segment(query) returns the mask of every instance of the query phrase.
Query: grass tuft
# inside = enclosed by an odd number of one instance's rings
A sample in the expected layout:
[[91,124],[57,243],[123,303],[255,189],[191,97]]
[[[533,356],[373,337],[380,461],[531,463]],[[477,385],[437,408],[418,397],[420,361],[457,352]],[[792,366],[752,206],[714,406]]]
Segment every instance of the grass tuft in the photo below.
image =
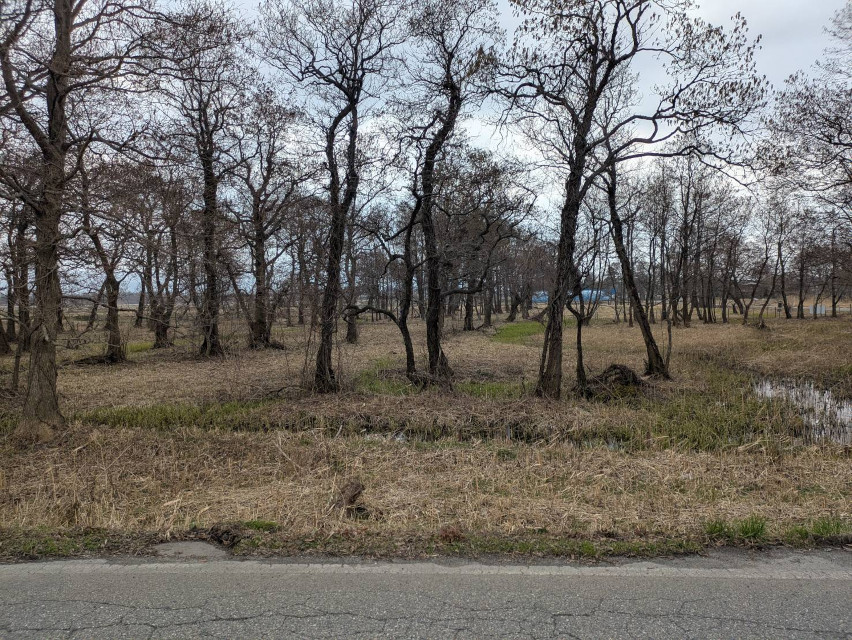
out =
[[763,540],[766,536],[766,519],[759,516],[753,515],[736,523],[736,530],[737,538],[749,542],[757,542]]
[[276,522],[264,520],[251,520],[243,522],[245,527],[256,531],[273,533],[278,530],[278,525]]
[[833,516],[825,516],[814,520],[811,526],[811,531],[814,536],[820,538],[830,538],[840,536],[850,532],[850,525],[840,518]]
[[732,543],[757,543],[763,541],[766,537],[766,528],[767,522],[765,518],[756,515],[752,515],[745,518],[729,522],[722,519],[716,519],[707,522],[704,527],[704,532],[710,540]]

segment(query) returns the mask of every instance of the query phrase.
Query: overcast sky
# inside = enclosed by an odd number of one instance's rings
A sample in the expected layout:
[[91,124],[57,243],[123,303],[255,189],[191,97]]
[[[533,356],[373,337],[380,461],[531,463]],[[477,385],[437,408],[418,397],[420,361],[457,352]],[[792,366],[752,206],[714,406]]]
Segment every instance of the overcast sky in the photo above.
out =
[[699,13],[708,20],[718,24],[726,24],[731,16],[738,12],[742,13],[748,21],[752,34],[763,34],[762,48],[758,56],[759,68],[777,88],[788,76],[798,70],[811,66],[830,43],[825,30],[834,14],[844,5],[845,0],[704,0]]

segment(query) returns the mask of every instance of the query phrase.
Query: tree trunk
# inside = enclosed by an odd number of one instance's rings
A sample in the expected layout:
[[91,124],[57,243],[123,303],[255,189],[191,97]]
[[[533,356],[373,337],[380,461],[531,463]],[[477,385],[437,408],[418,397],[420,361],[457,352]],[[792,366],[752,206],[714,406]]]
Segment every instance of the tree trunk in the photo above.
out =
[[442,305],[443,301],[440,266],[440,258],[431,211],[427,214],[425,205],[422,221],[426,250],[428,296],[427,300],[426,319],[427,346],[429,369],[429,374],[436,378],[450,378],[453,374],[441,345],[442,329]]
[[59,312],[61,305],[61,294],[58,270],[58,249],[60,241],[60,224],[64,175],[63,164],[57,159],[47,159],[45,168],[44,199],[42,210],[36,212],[35,278],[35,308],[30,339],[30,362],[27,385],[21,420],[16,430],[16,436],[22,440],[40,442],[52,439],[65,422],[60,410],[57,389],[56,344],[59,329]]
[[171,347],[172,343],[168,334],[171,313],[167,314],[159,310],[154,315],[155,320],[154,329],[154,340],[153,349],[159,349]]
[[494,289],[493,274],[489,272],[488,281],[484,294],[483,311],[483,327],[491,327],[493,323],[492,318],[494,298]]
[[320,336],[314,380],[314,390],[320,393],[335,392],[339,390],[339,382],[336,377],[332,366],[334,334],[336,330],[337,308],[340,292],[340,273],[349,208],[354,200],[357,187],[356,159],[357,113],[351,105],[338,115],[337,123],[341,123],[347,114],[351,115],[348,143],[346,194],[341,202],[340,195],[341,189],[336,154],[336,126],[329,129],[326,139],[326,158],[331,172],[329,189],[330,197],[331,222],[329,232],[327,261],[326,266],[326,279],[319,316]]
[[119,318],[119,283],[112,271],[107,275],[106,284],[107,316],[106,323],[107,337],[107,350],[105,356],[105,361],[111,363],[118,363],[126,361],[126,352],[123,345],[121,336]]
[[5,331],[0,330],[0,355],[8,355],[12,351]]
[[66,106],[71,60],[71,32],[73,27],[74,15],[70,0],[54,0],[54,47],[46,77],[47,139],[42,141],[43,158],[40,205],[35,211],[36,234],[35,247],[35,293],[36,311],[29,342],[31,351],[27,388],[21,418],[15,433],[17,438],[27,441],[46,441],[55,436],[56,430],[64,426],[65,421],[60,411],[57,388],[56,343],[59,328],[59,314],[61,307],[61,294],[58,265],[58,252],[62,236],[60,230],[64,192],[66,182],[65,167],[67,152],[67,130]]
[[548,318],[535,395],[558,400],[561,394],[562,380],[563,334],[564,310],[571,294],[579,286],[579,277],[574,260],[577,224],[581,203],[582,166],[577,165],[573,167],[566,183],[566,198],[561,212],[559,244],[558,248],[556,282],[548,303]]
[[579,395],[584,396],[588,393],[588,386],[583,354],[582,331],[583,327],[587,320],[582,312],[578,313],[571,307],[571,311],[575,318],[576,322],[575,342],[576,354],[576,362],[575,371],[576,379],[575,390]]
[[15,320],[15,312],[16,300],[14,282],[11,270],[7,268],[6,272],[7,292],[7,318],[5,334],[7,342],[15,342],[17,334]]
[[517,292],[512,292],[512,301],[510,309],[508,314],[505,320],[507,323],[511,323],[515,322],[517,318],[517,314],[523,301],[523,297]]
[[346,342],[349,344],[357,344],[359,338],[357,320],[355,317],[347,315],[345,319],[346,319]]
[[786,271],[784,263],[782,261],[780,269],[780,291],[782,299],[784,315],[786,319],[792,319],[792,314],[786,291]]
[[85,330],[90,331],[94,329],[96,323],[99,310],[105,289],[108,281],[105,279],[98,291],[95,297],[95,301],[93,302]]
[[632,309],[631,317],[635,316],[636,321],[639,325],[645,345],[647,357],[646,374],[669,378],[669,372],[655,339],[634,278],[633,269],[624,242],[622,222],[617,210],[617,176],[614,166],[610,171],[610,180],[607,188],[610,213],[610,219],[615,248],[622,270],[623,282],[627,290]]
[[474,329],[473,323],[474,305],[474,297],[472,293],[465,294],[465,298],[463,331],[473,331]]
[[250,348],[255,349],[267,348],[271,342],[269,315],[269,293],[267,281],[266,248],[266,238],[263,229],[259,228],[255,232],[255,245],[253,249],[253,267],[255,283],[255,290],[253,310],[253,316],[250,323]]
[[[143,275],[142,285],[140,288],[139,297],[134,325],[137,328],[141,328],[145,322],[146,294],[144,283],[145,276]],[[146,264],[146,270],[149,268]]]
[[798,292],[797,313],[796,315],[797,319],[804,319],[805,316],[804,311],[805,287],[805,261],[803,249],[800,253],[798,281]]
[[199,352],[202,357],[211,357],[224,355],[219,333],[219,323],[220,295],[216,225],[216,218],[218,210],[218,181],[214,172],[212,155],[206,151],[201,153],[204,172],[204,190],[203,195],[204,205],[201,215],[201,225],[203,248],[203,265],[205,276],[205,287],[199,316],[203,341]]

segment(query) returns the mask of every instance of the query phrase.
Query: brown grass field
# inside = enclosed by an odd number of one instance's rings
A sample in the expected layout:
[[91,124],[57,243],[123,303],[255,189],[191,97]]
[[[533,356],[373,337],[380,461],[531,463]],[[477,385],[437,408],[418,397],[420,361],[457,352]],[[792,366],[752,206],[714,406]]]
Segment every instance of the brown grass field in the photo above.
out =
[[[852,399],[852,316],[798,321],[771,320],[766,331],[734,324],[674,329],[673,381],[648,381],[639,389],[611,389],[590,400],[573,397],[568,389],[560,403],[532,398],[543,330],[537,323],[497,324],[497,331],[464,333],[448,319],[445,348],[456,373],[453,390],[415,390],[403,376],[404,357],[396,328],[386,323],[362,323],[359,345],[339,344],[337,356],[344,392],[321,397],[304,390],[305,364],[311,364],[307,329],[279,327],[276,337],[286,348],[262,352],[245,350],[241,324],[226,326],[232,349],[223,360],[195,359],[191,334],[181,334],[174,349],[152,351],[149,332],[127,326],[129,363],[112,367],[75,365],[74,360],[98,351],[97,343],[62,351],[59,384],[69,429],[56,443],[23,449],[10,438],[19,396],[6,398],[0,428],[0,559],[143,551],[150,542],[171,538],[210,538],[228,543],[238,555],[312,553],[418,556],[440,553],[587,556],[695,551],[712,544],[850,544],[852,540],[852,454],[849,447],[812,437],[794,407],[756,397],[751,384],[761,377],[810,380],[841,398]],[[642,371],[643,349],[638,330],[600,319],[584,330],[587,364],[592,375],[617,362]],[[342,487],[356,479],[365,489],[351,509],[334,506]],[[573,328],[566,331],[566,387],[573,372]],[[413,324],[418,358],[426,359],[420,324]],[[8,381],[13,359],[0,359],[0,374]]]

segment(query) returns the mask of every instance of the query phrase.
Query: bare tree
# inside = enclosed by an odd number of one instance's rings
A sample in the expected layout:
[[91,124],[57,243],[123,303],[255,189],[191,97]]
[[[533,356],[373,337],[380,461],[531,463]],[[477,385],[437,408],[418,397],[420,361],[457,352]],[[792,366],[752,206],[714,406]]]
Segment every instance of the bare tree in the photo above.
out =
[[303,186],[314,171],[310,164],[293,157],[294,141],[301,130],[298,122],[299,114],[278,101],[269,87],[260,87],[252,96],[239,127],[235,128],[235,152],[237,163],[233,171],[235,186],[239,194],[230,211],[241,246],[237,249],[247,249],[250,257],[250,271],[254,290],[251,303],[242,291],[238,278],[239,267],[229,262],[228,268],[240,308],[248,321],[251,347],[256,349],[272,346],[271,331],[276,309],[287,292],[282,282],[274,292],[276,268],[280,260],[291,248],[293,240],[283,234],[288,219],[306,196]]
[[823,58],[810,75],[801,71],[787,79],[785,88],[777,94],[775,115],[769,120],[771,136],[766,153],[773,164],[770,168],[775,175],[784,178],[797,188],[805,190],[827,207],[830,215],[841,215],[848,225],[852,226],[852,70],[852,2],[847,1],[844,7],[837,12],[828,31],[836,44],[826,50]]
[[[505,94],[526,132],[564,172],[564,197],[560,218],[560,239],[557,260],[557,279],[550,303],[549,317],[536,391],[539,396],[558,398],[561,392],[563,309],[578,286],[579,274],[573,261],[580,208],[591,186],[609,165],[657,153],[648,147],[686,137],[676,153],[711,152],[695,142],[698,133],[724,123],[731,133],[737,133],[744,117],[762,100],[764,84],[753,76],[753,44],[748,41],[744,20],[738,17],[730,33],[690,16],[689,3],[676,0],[519,0],[515,3],[525,17],[505,69]],[[655,108],[643,109],[634,100],[632,68],[641,59],[659,60],[671,82],[659,89]],[[610,143],[610,154],[603,148]]]
[[412,24],[422,50],[423,64],[415,70],[414,86],[420,90],[411,106],[420,117],[414,125],[412,134],[416,155],[412,193],[414,199],[413,218],[419,221],[423,232],[428,295],[425,315],[430,376],[437,379],[452,377],[452,370],[441,345],[443,289],[440,249],[438,245],[434,211],[436,196],[436,174],[447,144],[451,141],[465,109],[476,105],[484,96],[482,81],[491,68],[493,40],[496,30],[495,8],[489,0],[455,0],[451,2],[428,2]]
[[379,93],[391,74],[392,53],[404,37],[401,28],[401,5],[394,0],[352,0],[341,4],[330,0],[270,0],[263,6],[264,20],[263,41],[271,63],[309,91],[316,110],[316,120],[324,135],[323,151],[328,181],[328,247],[323,297],[320,309],[320,336],[313,387],[321,393],[339,390],[339,382],[332,367],[333,344],[340,293],[340,275],[347,221],[359,191],[358,157],[361,141],[360,123],[366,104]]
[[0,167],[0,179],[32,212],[36,237],[33,255],[35,264],[35,312],[32,318],[30,366],[22,419],[15,433],[24,440],[49,440],[64,423],[56,390],[56,339],[60,329],[61,295],[58,267],[66,188],[75,171],[77,158],[98,134],[88,126],[85,113],[92,100],[103,101],[105,88],[126,89],[121,80],[134,71],[131,62],[141,51],[143,36],[136,19],[147,12],[142,3],[124,4],[113,0],[56,0],[49,2],[25,1],[0,4],[0,69],[3,81],[0,110],[5,139],[13,135],[22,145],[40,154],[41,161],[36,182],[30,184],[9,165]]
[[227,135],[241,113],[247,87],[252,71],[244,55],[250,32],[226,7],[206,0],[192,0],[169,16],[158,38],[156,77],[159,81],[160,93],[166,105],[163,116],[170,128],[166,135],[174,142],[183,143],[184,157],[191,158],[201,177],[200,235],[204,284],[202,296],[198,303],[198,315],[202,333],[201,356],[218,356],[224,352],[219,333],[219,318],[223,288],[221,280],[220,239],[222,217],[220,189],[221,182],[233,167],[234,161],[230,153],[233,140]]

